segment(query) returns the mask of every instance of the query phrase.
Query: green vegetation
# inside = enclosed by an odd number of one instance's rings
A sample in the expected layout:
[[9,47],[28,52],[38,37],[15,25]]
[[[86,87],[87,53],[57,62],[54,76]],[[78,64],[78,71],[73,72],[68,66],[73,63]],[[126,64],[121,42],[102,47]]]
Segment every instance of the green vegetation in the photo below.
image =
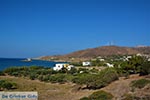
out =
[[150,84],[150,80],[142,79],[134,81],[132,81],[131,86],[131,87],[136,88],[142,88],[146,86],[148,84]]
[[4,89],[8,90],[16,88],[17,84],[15,83],[9,82],[5,80],[0,80],[0,90],[6,90]]
[[112,100],[113,96],[113,95],[104,91],[99,91],[95,92],[88,97],[84,97],[79,100]]
[[96,60],[92,60],[91,63],[92,66],[106,66],[105,62],[103,61],[98,60],[100,59],[94,59]]
[[119,75],[119,76],[123,76],[127,77],[131,74],[135,74],[146,75],[150,74],[150,62],[147,61],[147,58],[141,56],[131,55],[130,56],[126,55],[120,56],[122,55],[113,55],[115,56],[110,56],[104,57],[102,58],[106,60],[102,61],[101,62],[99,58],[97,58],[93,60],[91,60],[92,66],[106,66],[106,63],[109,63],[114,65],[115,69]]
[[140,97],[134,96],[136,95],[127,94],[123,96],[125,97],[121,100],[150,100],[150,96],[148,95]]
[[140,56],[133,56],[131,59],[130,57],[128,61],[121,62],[120,66],[121,68],[120,69],[123,73],[126,72],[130,74],[135,74],[140,72],[140,68],[141,68],[144,61],[144,59]]
[[120,61],[116,63],[115,61],[115,68],[117,72],[120,76],[126,76],[126,77],[131,74],[135,74],[146,75],[150,74],[150,62],[147,61],[144,57],[138,56],[132,56],[132,58],[130,58],[126,61]]
[[82,62],[72,62],[69,64],[76,66],[82,66]]
[[[123,100],[138,100],[137,97],[134,96],[130,94],[125,94]],[[143,100],[143,99],[142,98],[142,100]]]
[[[145,61],[145,60],[143,57],[139,56],[134,56],[125,61],[120,61],[119,56],[112,56],[112,58],[116,58],[114,61],[115,68],[105,68],[101,71],[100,71],[95,68],[91,69],[81,68],[73,68],[70,70],[69,71],[65,68],[59,71],[54,71],[53,69],[49,68],[41,67],[37,66],[25,67],[12,67],[8,68],[3,71],[0,72],[0,75],[8,75],[18,77],[24,77],[28,78],[32,80],[38,80],[46,82],[57,83],[63,83],[70,82],[75,83],[81,86],[82,87],[89,89],[99,89],[106,86],[112,82],[116,80],[118,80],[119,76],[123,76],[127,77],[131,74],[135,74],[146,75],[150,74],[150,62]],[[102,64],[102,62],[97,59],[97,60],[91,62],[97,66],[99,65],[97,64]],[[107,59],[107,61],[111,61],[111,57],[110,59]]]
[[4,76],[5,75],[3,71],[0,71],[0,76]]
[[150,74],[150,62],[146,61],[148,62],[143,63],[141,68],[140,71],[140,75],[146,75]]
[[73,82],[78,84],[85,85],[86,85],[86,88],[91,89],[98,89],[108,85],[110,83],[118,79],[118,75],[116,71],[115,72],[114,68],[107,68],[103,70],[96,74],[85,74],[87,73],[77,75],[73,80]]
[[6,74],[17,77],[26,77],[32,80],[36,80],[37,79],[41,81],[55,83],[61,83],[72,82],[81,85],[86,85],[86,88],[91,89],[97,89],[103,87],[107,85],[113,81],[117,80],[118,79],[118,75],[114,68],[107,68],[99,72],[99,71],[95,69],[91,69],[79,68],[78,70],[75,68],[73,68],[69,71],[64,68],[63,69],[59,71],[55,71],[50,68],[39,67],[35,66],[30,66],[32,67],[14,67],[8,68],[3,72]]

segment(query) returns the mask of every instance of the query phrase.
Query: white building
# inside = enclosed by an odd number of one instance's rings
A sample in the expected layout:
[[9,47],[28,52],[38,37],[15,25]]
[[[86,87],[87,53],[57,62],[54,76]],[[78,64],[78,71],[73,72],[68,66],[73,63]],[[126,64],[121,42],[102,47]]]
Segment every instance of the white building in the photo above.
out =
[[109,67],[114,67],[114,65],[109,63],[107,63],[105,64]]
[[60,64],[56,64],[54,68],[53,66],[53,70],[58,71],[62,69],[62,68],[66,68],[67,70],[71,70],[71,68],[75,67],[72,65],[66,64],[68,63],[58,63]]
[[103,58],[99,59],[101,61],[105,61],[105,59],[101,59]]
[[133,58],[131,57],[133,56],[127,56],[124,61],[129,61],[129,59]]
[[91,62],[90,62],[86,61],[88,62],[82,62],[82,65],[85,66],[90,66],[91,64]]
[[69,65],[68,67],[67,65],[67,70],[71,70],[74,66],[73,65]]

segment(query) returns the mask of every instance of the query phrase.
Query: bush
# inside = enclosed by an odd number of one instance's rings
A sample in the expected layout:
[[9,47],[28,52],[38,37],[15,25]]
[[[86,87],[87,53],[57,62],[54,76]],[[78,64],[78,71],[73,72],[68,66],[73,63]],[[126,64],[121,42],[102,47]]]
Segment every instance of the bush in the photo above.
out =
[[79,100],[112,100],[113,99],[113,95],[104,91],[99,91],[95,92],[88,97],[84,97]]
[[131,82],[131,86],[134,88],[142,88],[146,86],[148,84],[150,84],[150,80],[142,79],[134,81]]
[[6,74],[2,71],[0,71],[0,76],[4,76]]
[[28,68],[31,70],[35,70],[44,69],[44,67],[40,66],[32,66]]
[[123,98],[123,100],[135,100],[135,97],[133,95],[129,94],[125,94]]
[[140,75],[146,75],[150,74],[150,62],[144,62],[141,67],[140,71]]
[[47,82],[51,80],[50,79],[51,76],[50,75],[47,75],[43,76],[42,82],[43,81]]
[[128,59],[130,60],[126,61],[125,61],[119,64],[119,68],[120,70],[119,71],[127,73],[125,72],[128,72],[130,74],[136,74],[140,72],[140,68],[141,68],[144,61],[145,61],[143,57],[139,56],[131,56],[133,57]]
[[83,74],[79,74],[72,79],[72,82],[78,84],[82,85],[87,83],[90,76],[91,78],[91,75],[90,74],[82,73]]
[[77,69],[73,67],[73,69],[72,67],[70,71],[68,71],[68,74],[76,74],[77,73]]
[[86,85],[86,88],[91,89],[98,89],[103,87],[107,85],[113,81],[117,80],[118,79],[118,75],[116,71],[112,68],[109,68],[105,69],[100,72],[96,74],[85,73],[79,74],[73,78],[72,82],[75,83],[82,85]]
[[12,72],[11,75],[16,77],[19,76],[19,72]]
[[67,82],[66,78],[64,74],[57,74],[49,77],[49,81],[53,83],[63,83]]
[[87,78],[87,87],[93,89],[98,89],[103,87],[106,86],[112,82],[116,80],[118,80],[118,75],[116,71],[112,68],[109,68],[102,70],[99,74],[95,75],[91,75],[91,76]]
[[31,73],[29,77],[31,80],[35,80],[37,77],[38,76],[34,73]]
[[0,80],[0,89],[3,89],[1,90],[5,89],[9,90],[15,88],[16,88],[16,83],[12,83],[4,80]]
[[132,94],[126,94],[124,95],[122,100],[150,100],[150,96],[149,95],[137,96],[136,96]]
[[78,66],[82,66],[82,62],[70,62],[70,65]]

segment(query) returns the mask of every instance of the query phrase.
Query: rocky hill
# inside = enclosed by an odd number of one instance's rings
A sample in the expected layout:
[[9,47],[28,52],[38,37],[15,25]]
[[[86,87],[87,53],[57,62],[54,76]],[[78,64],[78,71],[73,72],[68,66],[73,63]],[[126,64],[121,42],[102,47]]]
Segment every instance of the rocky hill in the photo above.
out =
[[87,59],[96,57],[100,56],[104,56],[119,55],[131,55],[139,53],[142,54],[150,54],[150,48],[149,46],[145,47],[128,47],[112,46],[102,46],[100,47],[87,49],[74,52],[66,55],[56,56],[50,56],[42,57],[42,59],[65,59],[69,58],[70,60],[70,58]]

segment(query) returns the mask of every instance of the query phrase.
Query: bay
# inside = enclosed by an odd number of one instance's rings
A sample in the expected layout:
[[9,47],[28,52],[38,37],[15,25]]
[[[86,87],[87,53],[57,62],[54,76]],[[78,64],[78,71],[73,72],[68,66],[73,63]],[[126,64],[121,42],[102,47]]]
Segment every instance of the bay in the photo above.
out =
[[24,61],[27,59],[19,58],[0,58],[0,70],[3,70],[10,67],[14,67],[29,66],[40,66],[47,67],[51,67],[51,68],[55,66],[55,64],[60,63],[62,62],[45,61],[41,60],[40,60]]

